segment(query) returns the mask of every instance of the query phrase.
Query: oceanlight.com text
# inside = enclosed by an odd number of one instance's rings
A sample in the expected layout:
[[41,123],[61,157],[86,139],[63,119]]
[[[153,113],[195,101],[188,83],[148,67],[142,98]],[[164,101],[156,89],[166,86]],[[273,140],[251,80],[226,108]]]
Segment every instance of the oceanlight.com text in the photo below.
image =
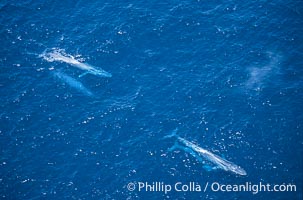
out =
[[[294,184],[272,184],[266,183],[268,184],[264,184],[260,181],[259,184],[253,184],[250,182],[245,182],[245,184],[224,184],[216,182],[212,182],[210,186],[211,191],[216,192],[251,192],[254,194],[256,194],[260,192],[296,192],[296,185]],[[207,182],[206,188],[208,188],[208,184]]]

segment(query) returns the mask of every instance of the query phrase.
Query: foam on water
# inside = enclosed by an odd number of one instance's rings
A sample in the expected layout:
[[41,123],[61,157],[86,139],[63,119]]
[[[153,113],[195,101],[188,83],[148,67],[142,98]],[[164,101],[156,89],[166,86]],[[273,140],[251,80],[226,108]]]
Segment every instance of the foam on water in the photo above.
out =
[[269,64],[267,64],[263,66],[257,66],[249,67],[248,69],[249,75],[248,79],[245,84],[246,88],[249,89],[258,91],[260,90],[268,84],[272,84],[267,79],[271,79],[280,72],[280,67],[282,59],[282,56],[278,54],[275,54],[271,52],[268,53],[267,53],[269,61]]

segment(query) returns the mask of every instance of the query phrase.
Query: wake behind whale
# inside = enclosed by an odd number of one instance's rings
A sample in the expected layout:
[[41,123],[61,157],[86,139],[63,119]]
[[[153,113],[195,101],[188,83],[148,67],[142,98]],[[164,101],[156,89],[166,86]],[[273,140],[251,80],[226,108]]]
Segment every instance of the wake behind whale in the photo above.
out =
[[81,62],[78,60],[73,56],[65,53],[64,50],[55,48],[51,50],[53,51],[48,52],[47,50],[43,52],[40,56],[41,57],[45,60],[49,62],[55,62],[55,61],[69,64],[78,68],[85,71],[83,74],[79,75],[79,77],[81,77],[87,74],[91,74],[103,77],[112,77],[112,74],[102,69],[98,68],[95,67],[86,63]]

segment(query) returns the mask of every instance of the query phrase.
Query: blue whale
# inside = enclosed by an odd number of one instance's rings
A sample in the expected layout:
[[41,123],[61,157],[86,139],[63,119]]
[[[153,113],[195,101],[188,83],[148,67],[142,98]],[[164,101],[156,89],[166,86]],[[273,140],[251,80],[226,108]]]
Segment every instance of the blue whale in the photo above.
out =
[[[177,135],[177,129],[175,129],[171,134],[164,137],[165,138],[170,138],[175,137],[177,140],[173,146],[168,150],[172,151],[176,149],[180,149],[183,150],[196,158],[199,162],[203,162],[203,158],[209,161],[217,166],[216,168],[220,168],[226,171],[230,171],[236,174],[241,175],[247,175],[246,171],[239,166],[225,159],[218,156],[207,150],[202,148],[191,142]],[[181,143],[182,145],[178,144]]]

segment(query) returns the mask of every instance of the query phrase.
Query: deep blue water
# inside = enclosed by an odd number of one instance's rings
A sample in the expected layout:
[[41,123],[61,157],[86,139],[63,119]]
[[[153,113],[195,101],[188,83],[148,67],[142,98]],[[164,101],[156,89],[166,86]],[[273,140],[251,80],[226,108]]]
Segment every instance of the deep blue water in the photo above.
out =
[[[303,92],[303,1],[106,1],[5,1],[0,1],[0,107],[0,199],[216,199],[302,199],[303,177]],[[228,184],[255,183],[286,184],[291,183],[297,186],[297,192],[260,192],[254,195],[250,192],[171,192],[167,194],[157,192],[127,191],[127,183],[140,181],[147,182],[160,181],[167,184],[196,182],[204,186],[206,182],[218,182]],[[247,172],[247,176],[240,176],[220,169],[208,171],[203,168],[203,164],[186,152],[182,151],[169,152],[168,148],[174,144],[174,139],[163,139],[176,127],[180,136],[242,167]],[[50,51],[53,47],[81,61],[111,73],[112,77],[102,77],[89,74],[80,78],[82,70],[63,62],[49,62],[41,57],[45,51]],[[54,72],[63,73],[71,78],[69,82],[54,76]],[[71,87],[74,82],[82,83],[83,87]]]

